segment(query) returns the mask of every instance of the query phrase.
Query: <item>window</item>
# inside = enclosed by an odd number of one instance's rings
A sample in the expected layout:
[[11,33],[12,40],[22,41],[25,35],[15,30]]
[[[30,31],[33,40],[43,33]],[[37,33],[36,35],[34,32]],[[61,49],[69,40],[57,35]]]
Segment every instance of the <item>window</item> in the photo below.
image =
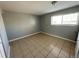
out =
[[78,13],[72,13],[74,14],[69,14],[56,16],[52,16],[51,19],[51,25],[77,25],[78,23],[77,19],[78,15]]
[[61,24],[62,18],[62,16],[56,16],[52,17],[52,21],[51,19],[52,24]]

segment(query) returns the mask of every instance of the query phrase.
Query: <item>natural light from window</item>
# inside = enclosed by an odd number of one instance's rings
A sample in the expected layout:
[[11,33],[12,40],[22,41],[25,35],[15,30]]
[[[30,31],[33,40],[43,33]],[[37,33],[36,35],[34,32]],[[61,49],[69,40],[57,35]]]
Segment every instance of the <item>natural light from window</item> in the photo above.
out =
[[52,16],[51,19],[51,25],[77,25],[78,23],[78,13],[72,13],[72,14],[60,15],[56,16]]

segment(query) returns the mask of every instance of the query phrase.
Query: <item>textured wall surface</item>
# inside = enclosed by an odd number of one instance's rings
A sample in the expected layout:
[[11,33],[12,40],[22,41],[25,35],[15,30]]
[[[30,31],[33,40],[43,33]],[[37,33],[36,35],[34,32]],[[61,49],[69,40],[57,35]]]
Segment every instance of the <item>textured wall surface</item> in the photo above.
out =
[[8,37],[9,40],[17,38],[22,37],[26,35],[30,34],[41,31],[39,29],[40,24],[39,26],[39,18],[36,16],[25,14],[13,12],[9,12],[5,11],[4,13],[3,11],[3,17],[6,29],[6,30]]
[[[78,6],[76,7],[70,8],[63,10],[51,13],[44,15],[42,15],[40,19],[41,19],[41,31],[54,35],[61,36],[59,37],[67,38],[73,40],[75,40],[77,35],[78,29],[78,25],[76,26],[70,26],[64,25],[60,25],[56,26],[58,25],[54,26],[56,25],[51,25],[51,16],[58,15],[66,14],[71,13],[78,12],[79,11],[79,7]],[[79,21],[79,18],[78,19]]]
[[[79,12],[79,6],[77,6],[75,7],[66,9],[58,11],[43,15],[39,16],[37,16],[26,14],[19,13],[13,12],[6,12],[8,11],[3,12],[3,17],[6,29],[9,40],[24,36],[29,34],[41,31],[54,35],[61,36],[59,37],[67,38],[72,40],[76,40],[77,33],[78,31],[79,25],[75,26],[71,26],[63,25],[59,26],[51,25],[51,16],[57,15],[61,15],[70,13]],[[78,18],[79,20],[79,17]]]

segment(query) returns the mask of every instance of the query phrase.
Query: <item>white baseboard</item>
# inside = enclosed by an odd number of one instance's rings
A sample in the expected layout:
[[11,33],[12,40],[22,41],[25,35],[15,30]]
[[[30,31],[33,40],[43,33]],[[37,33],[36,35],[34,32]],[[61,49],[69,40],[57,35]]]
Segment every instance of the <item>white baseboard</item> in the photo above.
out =
[[31,34],[23,36],[24,37],[21,37],[10,40],[8,41],[10,42],[21,39],[27,37],[40,33],[41,32],[38,32]]
[[65,38],[61,37],[57,35],[53,35],[45,32],[40,32],[46,34],[47,34],[47,35],[59,38],[69,41],[73,42],[74,44],[75,42],[75,41]]
[[10,58],[10,47],[9,45],[8,54],[8,58]]
[[26,35],[22,37],[16,38],[9,41],[10,42],[21,39],[27,37],[40,33],[42,33],[46,34],[50,36],[52,36],[63,39],[69,41],[73,42],[74,44],[75,42],[75,41],[65,38],[61,37],[57,35],[50,34],[45,32],[39,31],[41,32],[37,32],[32,34]]

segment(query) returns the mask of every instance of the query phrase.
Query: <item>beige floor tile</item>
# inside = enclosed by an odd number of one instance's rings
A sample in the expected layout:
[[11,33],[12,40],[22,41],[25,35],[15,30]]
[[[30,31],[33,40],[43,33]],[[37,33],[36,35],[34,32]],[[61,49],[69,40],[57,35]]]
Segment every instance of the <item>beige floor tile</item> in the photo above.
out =
[[70,57],[73,58],[75,57],[75,48],[72,47],[70,50]]
[[41,52],[38,51],[33,51],[31,52],[34,57]]
[[47,50],[43,48],[41,51],[42,54],[46,57],[50,51],[47,51]]
[[[14,56],[12,57],[17,58],[22,58],[23,57],[23,53],[19,50],[15,49],[14,49],[13,53],[14,51]],[[15,53],[15,51],[16,51],[16,52]]]
[[50,58],[58,58],[56,57],[62,58],[66,58],[70,57],[70,58],[74,57],[75,52],[74,54],[75,50],[75,44],[71,42],[58,38],[50,36],[45,34],[40,33],[38,34],[28,37],[18,40],[15,41],[10,43],[11,49],[11,57],[16,58],[23,58],[21,57],[26,58],[47,58],[45,57]]
[[33,58],[33,55],[31,53],[27,53],[29,54],[23,56],[23,58]]
[[33,56],[36,58],[44,58],[44,55],[39,52],[35,55]]
[[61,51],[59,55],[60,58],[69,58],[69,53],[64,50],[61,50]]
[[50,53],[54,55],[54,56],[58,56],[60,52],[61,49],[57,47],[55,47]]
[[48,54],[47,58],[57,58],[57,56],[56,56],[51,53],[49,54]]

